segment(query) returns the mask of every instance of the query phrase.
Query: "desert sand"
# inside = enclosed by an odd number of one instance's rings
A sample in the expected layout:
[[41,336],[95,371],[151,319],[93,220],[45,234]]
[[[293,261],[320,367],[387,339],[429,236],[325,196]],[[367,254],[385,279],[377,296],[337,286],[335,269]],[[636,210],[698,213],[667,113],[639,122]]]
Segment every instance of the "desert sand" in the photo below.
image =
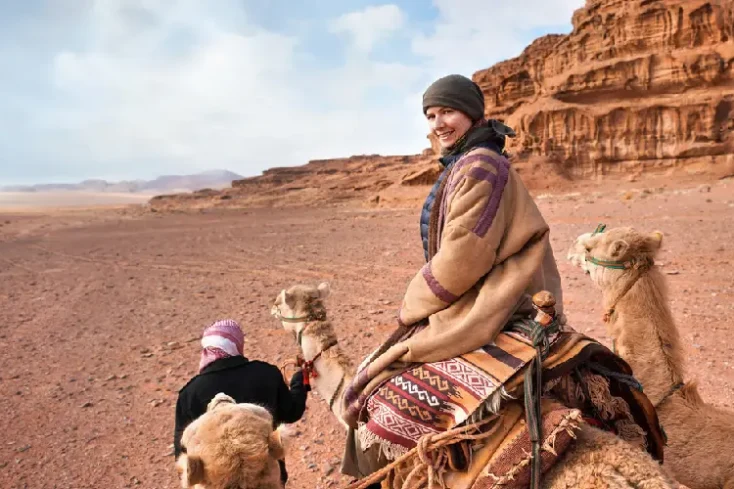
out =
[[[171,448],[176,393],[197,370],[200,332],[212,321],[223,318],[238,319],[246,333],[246,355],[279,364],[297,353],[296,345],[269,314],[270,302],[279,290],[295,282],[329,281],[333,290],[327,306],[346,348],[357,361],[379,344],[395,326],[395,314],[407,283],[423,262],[418,233],[419,203],[399,208],[335,206],[321,208],[293,207],[277,209],[214,209],[179,212],[154,212],[143,206],[56,210],[30,213],[5,210],[0,216],[0,405],[1,411],[0,486],[18,488],[178,487]],[[566,310],[572,326],[609,344],[601,318],[600,295],[580,272],[565,261],[566,252],[575,237],[604,221],[609,227],[629,225],[665,233],[660,264],[669,279],[674,315],[686,344],[690,380],[697,379],[706,400],[734,410],[734,246],[734,178],[704,183],[602,185],[576,193],[537,195],[538,202],[552,229],[552,242],[564,280]],[[343,446],[343,434],[321,400],[312,394],[304,419],[294,425],[297,434],[287,460],[292,488],[333,487],[349,482],[338,475],[337,463]]]

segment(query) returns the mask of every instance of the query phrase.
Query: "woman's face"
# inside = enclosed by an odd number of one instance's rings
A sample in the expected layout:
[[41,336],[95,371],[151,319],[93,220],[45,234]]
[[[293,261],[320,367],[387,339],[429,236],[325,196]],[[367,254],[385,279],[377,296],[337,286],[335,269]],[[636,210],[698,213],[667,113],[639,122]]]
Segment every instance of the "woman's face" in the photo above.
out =
[[426,117],[429,124],[430,130],[437,138],[442,148],[450,148],[471,128],[472,122],[470,118],[462,112],[452,108],[444,107],[430,107],[426,112]]

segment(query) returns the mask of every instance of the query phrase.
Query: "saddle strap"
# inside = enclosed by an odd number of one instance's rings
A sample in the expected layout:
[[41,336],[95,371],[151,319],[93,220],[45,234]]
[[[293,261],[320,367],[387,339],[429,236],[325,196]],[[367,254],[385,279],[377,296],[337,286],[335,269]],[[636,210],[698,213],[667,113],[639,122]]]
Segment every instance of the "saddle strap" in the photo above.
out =
[[531,444],[531,472],[530,489],[540,489],[542,468],[541,453],[541,442],[543,437],[542,428],[541,406],[542,388],[542,365],[543,361],[550,351],[550,343],[549,336],[557,332],[560,327],[554,317],[553,321],[546,325],[534,320],[523,320],[512,323],[511,329],[522,332],[532,339],[536,354],[528,366],[524,376],[524,406],[526,414],[526,421]]

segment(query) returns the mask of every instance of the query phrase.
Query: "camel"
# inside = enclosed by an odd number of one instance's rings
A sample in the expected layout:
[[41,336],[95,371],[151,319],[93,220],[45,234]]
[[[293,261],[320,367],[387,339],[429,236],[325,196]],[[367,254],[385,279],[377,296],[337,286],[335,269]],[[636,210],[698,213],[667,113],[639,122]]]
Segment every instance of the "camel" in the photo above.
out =
[[[644,487],[648,489],[655,488],[675,488],[680,487],[649,454],[607,432],[582,423],[574,436],[576,438],[557,463],[544,474],[541,487],[549,489],[580,488],[584,489]],[[316,287],[305,285],[295,285],[280,292],[273,302],[271,314],[281,321],[283,328],[294,336],[302,351],[303,358],[311,371],[317,374],[311,381],[312,387],[324,399],[328,401],[331,413],[346,426],[342,418],[343,404],[342,400],[347,386],[353,377],[353,364],[339,346],[332,324],[327,318],[323,302],[329,294],[329,284],[323,283]],[[452,488],[472,487],[473,481],[467,485],[449,484]]]
[[654,259],[662,244],[663,235],[659,232],[644,234],[627,227],[580,235],[568,251],[568,259],[587,273],[595,285],[602,291],[606,329],[618,353],[632,368],[636,378],[642,383],[646,394],[656,407],[660,420],[668,439],[664,464],[678,481],[694,489],[734,489],[734,412],[723,410],[705,403],[699,394],[695,382],[685,382],[684,359],[680,336],[669,307],[667,285],[663,274],[654,264]]
[[220,393],[207,405],[207,412],[190,424],[182,434],[182,446],[184,451],[175,463],[183,488],[210,489],[283,489],[278,461],[285,456],[283,428],[273,430],[273,417],[264,407],[246,403],[237,404],[230,396]]

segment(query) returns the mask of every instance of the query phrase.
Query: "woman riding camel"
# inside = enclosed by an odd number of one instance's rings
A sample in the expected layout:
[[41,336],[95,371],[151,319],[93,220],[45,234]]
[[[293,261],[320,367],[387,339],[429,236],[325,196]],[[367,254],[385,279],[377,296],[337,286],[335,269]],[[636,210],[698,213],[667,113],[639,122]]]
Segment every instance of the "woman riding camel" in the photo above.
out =
[[363,365],[345,395],[346,418],[350,428],[342,472],[360,478],[371,472],[375,463],[365,459],[374,456],[361,451],[355,432],[368,397],[377,387],[410,364],[440,361],[468,353],[490,343],[514,315],[528,316],[533,314],[531,296],[538,291],[547,290],[555,295],[557,313],[562,314],[561,282],[549,239],[549,227],[522,181],[503,154],[505,136],[514,136],[513,130],[498,121],[484,119],[485,102],[481,90],[472,80],[460,75],[449,75],[434,82],[423,95],[423,110],[431,131],[442,148],[442,172],[426,199],[420,218],[420,229],[426,262],[409,283],[397,319],[399,327],[392,335]]

